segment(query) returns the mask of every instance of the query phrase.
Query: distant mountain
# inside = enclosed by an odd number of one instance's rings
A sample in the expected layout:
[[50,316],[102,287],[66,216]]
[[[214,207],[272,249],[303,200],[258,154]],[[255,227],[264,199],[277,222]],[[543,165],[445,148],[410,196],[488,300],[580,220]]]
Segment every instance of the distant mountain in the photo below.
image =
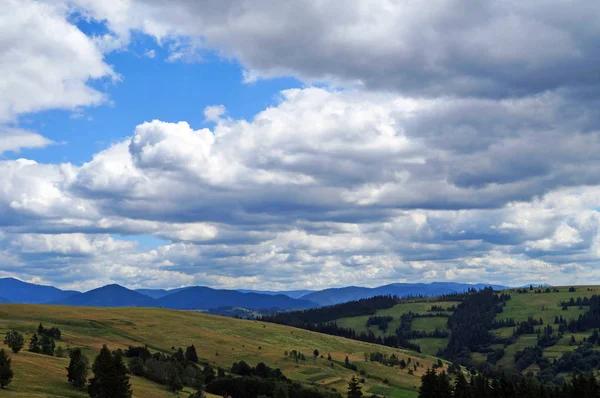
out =
[[237,291],[244,293],[254,293],[270,295],[275,295],[282,294],[288,296],[292,298],[300,298],[315,291],[313,290],[300,290],[278,291],[270,291],[256,290],[238,289]]
[[10,303],[11,301],[3,297],[0,297],[0,303]]
[[136,289],[135,291],[142,294],[152,298],[157,299],[168,295],[174,293],[187,289],[189,287],[182,287],[184,288],[169,289],[171,290],[161,289]]
[[80,292],[74,291],[64,291],[54,287],[24,282],[13,278],[2,278],[0,281],[0,292],[4,298],[9,300],[14,303],[21,303],[36,304],[45,303],[66,298],[72,296],[81,294]]
[[128,306],[139,307],[157,307],[156,300],[137,292],[115,284],[105,286],[74,296],[52,302],[51,304],[74,306],[87,306],[110,307],[124,307]]
[[314,307],[315,303],[302,299],[295,299],[282,294],[273,295],[253,293],[244,293],[233,290],[221,290],[204,287],[191,287],[181,291],[168,295],[156,300],[159,305],[166,308],[179,309],[207,309],[221,307],[238,307],[250,309],[263,309],[270,308],[293,309],[298,309]]
[[374,288],[356,287],[333,288],[315,292],[302,296],[302,299],[311,301],[321,305],[331,305],[381,295],[390,295],[405,296],[414,295],[433,296],[466,291],[470,288],[480,289],[487,286],[491,286],[498,291],[507,287],[499,285],[457,283],[449,282],[434,282],[429,284],[421,283],[396,283]]

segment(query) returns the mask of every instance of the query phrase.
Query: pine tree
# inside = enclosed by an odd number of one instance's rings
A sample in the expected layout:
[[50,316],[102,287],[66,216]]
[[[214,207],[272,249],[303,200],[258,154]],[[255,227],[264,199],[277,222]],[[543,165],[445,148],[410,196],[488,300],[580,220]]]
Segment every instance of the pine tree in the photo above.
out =
[[70,360],[69,366],[65,369],[68,371],[67,377],[69,382],[78,388],[83,388],[87,380],[87,376],[89,371],[89,361],[82,352],[80,348],[72,349],[69,354]]
[[454,394],[454,398],[470,398],[472,397],[469,385],[464,375],[460,371],[457,375],[455,383]]
[[313,352],[314,359],[315,359],[319,356],[319,352],[316,348]]
[[348,398],[360,398],[363,396],[362,389],[358,380],[354,375],[348,384],[348,395],[347,393]]
[[23,348],[24,344],[24,338],[22,334],[14,330],[13,330],[6,333],[4,341],[4,344],[8,345],[14,353],[17,353]]
[[7,353],[6,353],[4,349],[0,349],[0,389],[2,389],[6,386],[11,382],[13,376],[13,372],[11,368],[11,360]]
[[29,351],[35,353],[41,353],[41,349],[39,341],[37,334],[34,334],[31,339],[30,342],[29,347]]
[[185,354],[185,358],[189,361],[196,363],[198,362],[198,358],[196,350],[194,345],[192,344],[192,345],[187,347],[186,350]]
[[179,362],[184,362],[185,360],[185,355],[182,348],[180,346],[174,355],[174,358]]
[[90,384],[88,390],[90,397],[95,398],[131,398],[132,394],[131,387],[127,370],[120,354],[113,355],[105,344],[96,358],[92,367],[94,378],[89,380]]
[[436,398],[451,398],[453,394],[452,393],[452,388],[450,384],[450,380],[448,376],[445,372],[443,372],[437,376],[436,381],[435,390],[436,388]]
[[428,369],[425,374],[421,378],[421,384],[418,397],[421,398],[437,398],[436,391],[436,385],[437,377],[435,369]]

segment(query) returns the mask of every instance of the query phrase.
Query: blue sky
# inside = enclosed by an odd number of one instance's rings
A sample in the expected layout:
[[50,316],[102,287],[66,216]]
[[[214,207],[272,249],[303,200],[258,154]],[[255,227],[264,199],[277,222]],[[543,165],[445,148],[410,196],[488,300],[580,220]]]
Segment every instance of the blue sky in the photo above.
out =
[[0,5],[0,130],[0,275],[83,290],[114,282],[131,287],[170,288],[194,284],[228,288],[291,289],[412,282],[453,281],[522,285],[530,283],[569,284],[599,282],[600,228],[600,136],[598,62],[598,11],[591,0],[578,0],[566,10],[560,1],[520,3],[490,2],[474,5],[466,0],[436,0],[425,9],[419,2],[356,1],[216,2],[109,0],[104,2],[8,0]]

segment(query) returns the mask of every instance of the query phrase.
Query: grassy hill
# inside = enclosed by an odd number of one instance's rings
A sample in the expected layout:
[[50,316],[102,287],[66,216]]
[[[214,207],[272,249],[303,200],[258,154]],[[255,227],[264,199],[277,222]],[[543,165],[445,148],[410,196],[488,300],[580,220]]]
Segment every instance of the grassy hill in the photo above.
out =
[[[569,287],[560,287],[552,288],[550,293],[546,293],[545,288],[541,288],[542,293],[535,293],[539,288],[519,294],[516,289],[509,289],[502,291],[511,295],[502,313],[496,315],[496,319],[514,318],[516,322],[526,321],[530,317],[543,320],[544,325],[553,324],[555,317],[562,317],[567,321],[576,319],[586,311],[588,307],[569,306],[566,310],[561,307],[560,302],[567,301],[572,297],[590,297],[595,294],[600,294],[600,286],[577,286],[575,292],[569,292]],[[393,334],[400,323],[400,316],[411,312],[417,314],[431,314],[430,308],[435,305],[445,308],[458,304],[458,302],[439,301],[436,297],[400,303],[391,308],[377,311],[373,316],[390,316],[394,319],[389,323],[387,331],[383,332],[376,326],[366,326],[369,315],[346,318],[340,318],[336,320],[338,325],[352,328],[360,332],[370,330],[377,335]],[[497,363],[505,367],[512,367],[514,363],[515,353],[529,346],[535,346],[537,342],[537,334],[526,334],[518,337],[514,343],[507,346],[493,344],[491,348],[505,348],[506,355]],[[571,333],[566,333],[556,345],[544,349],[544,356],[553,359],[559,357],[566,352],[573,351],[583,339],[591,336],[592,330],[574,334],[577,344],[571,344]],[[437,328],[446,330],[447,317],[435,317],[431,318],[417,318],[412,320],[412,330],[431,332]],[[447,344],[449,338],[420,338],[409,340],[413,343],[419,344],[423,353],[434,355]],[[492,334],[502,337],[509,337],[513,332],[514,326],[492,330]],[[485,361],[486,355],[479,353],[474,353],[473,358],[478,361]],[[534,366],[525,371],[537,371]]]
[[[363,391],[397,398],[416,397],[421,374],[438,359],[429,356],[273,324],[208,315],[195,312],[145,308],[105,308],[2,304],[0,308],[0,334],[15,329],[24,333],[27,342],[41,321],[47,327],[56,326],[61,328],[63,338],[56,345],[65,348],[81,347],[92,361],[104,343],[111,349],[125,348],[129,345],[148,345],[151,350],[170,353],[172,348],[194,344],[202,360],[229,370],[233,362],[244,360],[253,366],[262,361],[272,367],[279,367],[288,378],[305,383],[325,386],[345,393],[348,380],[357,373],[343,366],[345,357],[367,373]],[[67,382],[65,369],[69,359],[45,356],[22,351],[17,354],[11,354],[15,376],[8,389],[2,392],[2,397],[87,397],[85,393],[73,389]],[[419,361],[421,365],[411,376],[408,371],[364,361],[364,355],[376,351],[396,355],[405,360]],[[147,398],[180,396],[187,397],[192,390],[186,389],[179,395],[171,393],[163,386],[132,376],[134,396]],[[308,359],[296,363],[283,352],[297,350],[305,354]],[[324,356],[313,360],[312,351],[317,348]],[[326,359],[329,353],[332,357],[334,366]]]

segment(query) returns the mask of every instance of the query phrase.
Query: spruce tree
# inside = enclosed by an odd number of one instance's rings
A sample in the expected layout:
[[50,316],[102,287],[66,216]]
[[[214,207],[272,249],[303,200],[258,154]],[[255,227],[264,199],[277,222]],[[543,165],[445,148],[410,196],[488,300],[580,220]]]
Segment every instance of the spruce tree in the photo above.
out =
[[425,374],[421,378],[421,384],[418,397],[421,398],[436,398],[436,385],[437,377],[436,373],[434,369],[428,369]]
[[362,389],[358,380],[354,375],[348,384],[348,395],[347,393],[348,398],[360,398],[363,396]]
[[47,355],[52,356],[54,355],[55,343],[54,339],[45,335],[41,337],[40,343],[41,349],[41,353]]
[[13,376],[13,372],[11,368],[11,360],[7,353],[6,353],[4,349],[0,349],[0,389],[2,389],[6,386],[11,382]]
[[17,353],[23,348],[24,344],[24,338],[22,334],[14,330],[13,330],[6,333],[4,341],[4,344],[8,345],[14,353]]
[[87,380],[87,376],[89,371],[89,361],[82,352],[80,348],[72,349],[69,354],[70,360],[69,366],[65,369],[68,371],[67,377],[69,382],[78,388],[83,388]]
[[40,353],[41,351],[40,343],[38,338],[37,334],[33,334],[29,344],[29,351],[35,353]]
[[192,344],[192,345],[187,347],[186,350],[185,354],[185,358],[189,361],[196,363],[198,362],[198,358],[196,350],[194,345]]
[[436,398],[451,398],[453,394],[452,393],[452,388],[450,384],[450,380],[448,376],[444,371],[437,376],[436,383]]
[[126,366],[123,362],[121,355],[117,354],[113,355],[105,344],[96,358],[92,367],[94,377],[89,380],[90,384],[87,390],[91,398],[131,398],[132,393]]
[[454,398],[472,398],[471,392],[470,390],[470,386],[462,372],[457,374],[455,383],[454,394]]

